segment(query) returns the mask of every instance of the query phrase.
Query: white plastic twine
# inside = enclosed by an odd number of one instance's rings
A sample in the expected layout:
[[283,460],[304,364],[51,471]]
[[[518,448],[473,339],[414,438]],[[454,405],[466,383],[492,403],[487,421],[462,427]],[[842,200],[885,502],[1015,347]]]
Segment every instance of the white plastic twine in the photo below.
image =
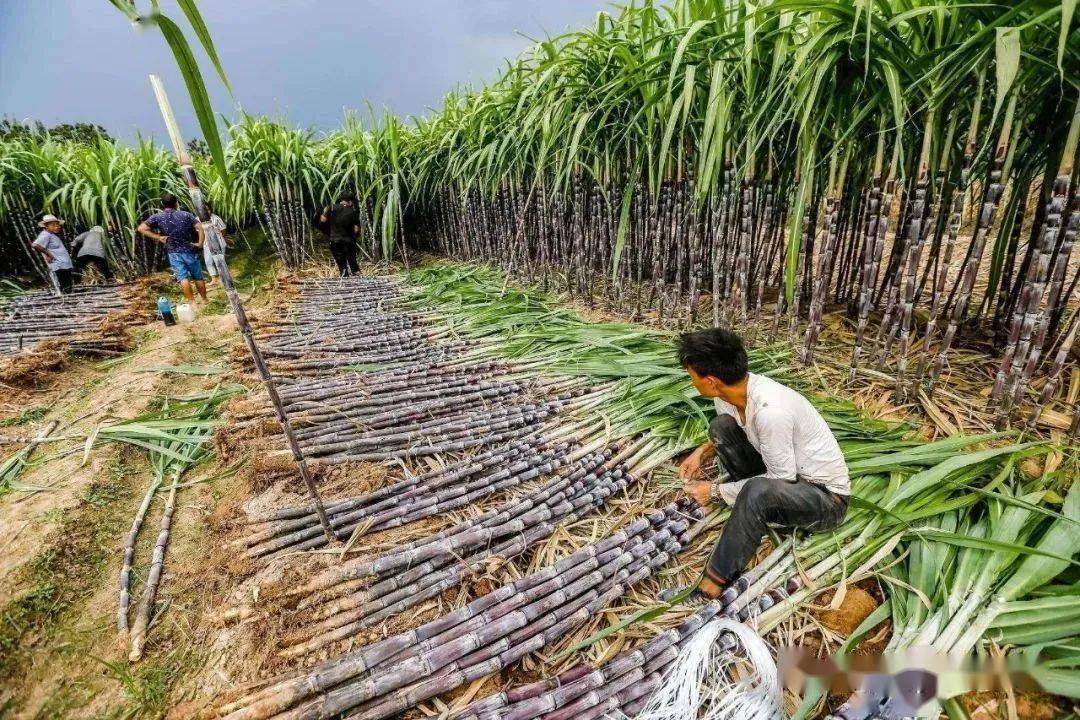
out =
[[[777,667],[768,646],[751,627],[729,618],[718,618],[710,621],[689,639],[636,720],[773,720],[782,718],[782,697]],[[718,638],[725,633],[732,633],[739,642],[734,651],[720,652],[717,645]],[[746,671],[735,673],[735,663],[749,667]]]

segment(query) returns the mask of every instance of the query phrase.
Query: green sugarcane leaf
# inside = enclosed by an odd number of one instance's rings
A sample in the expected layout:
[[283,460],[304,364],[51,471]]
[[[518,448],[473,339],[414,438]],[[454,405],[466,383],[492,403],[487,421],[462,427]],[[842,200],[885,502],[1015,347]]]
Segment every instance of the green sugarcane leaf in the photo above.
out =
[[138,22],[139,16],[133,0],[109,0],[110,3],[119,10],[132,22]]
[[232,90],[216,50],[213,40],[198,8],[195,0],[176,0],[187,18],[207,55],[216,69],[217,73],[225,87],[231,94]]
[[1021,49],[1019,27],[996,27],[995,32],[995,66],[996,88],[995,102],[992,113],[991,128],[1018,74]]
[[1077,637],[1080,633],[1080,616],[1059,616],[1048,614],[1036,622],[1026,625],[1018,625],[998,628],[987,635],[1002,645],[1025,645],[1063,640]]
[[1074,483],[1067,494],[1061,512],[1067,519],[1055,520],[1040,539],[1034,554],[1051,558],[1047,561],[1041,558],[1027,557],[1009,579],[1000,594],[1007,599],[1019,598],[1038,587],[1051,581],[1070,564],[1075,564],[1071,559],[1080,549],[1080,530],[1075,523],[1067,521],[1080,519],[1080,484]]
[[1058,41],[1057,60],[1057,66],[1062,77],[1064,77],[1064,73],[1063,60],[1068,39],[1070,32],[1071,22],[1077,6],[1077,0],[1061,0],[1061,28]]
[[633,182],[628,182],[623,194],[615,245],[612,254],[612,283],[617,281],[622,256],[629,227],[629,219],[634,188]]
[[216,167],[222,179],[228,182],[228,170],[225,162],[223,149],[212,106],[200,70],[186,38],[178,26],[166,16],[159,15],[156,22],[173,54],[188,91],[200,128]]
[[1022,555],[1043,557],[1057,562],[1080,567],[1080,562],[1068,557],[1034,547],[1030,547],[1017,543],[999,541],[970,537],[951,532],[924,529],[911,532],[923,538],[975,549],[1014,553]]
[[950,720],[970,720],[970,716],[960,702],[955,698],[949,698],[941,701],[942,708]]
[[1080,671],[1076,670],[1056,669],[1038,666],[1027,671],[1032,677],[1046,692],[1056,695],[1074,698],[1080,698]]

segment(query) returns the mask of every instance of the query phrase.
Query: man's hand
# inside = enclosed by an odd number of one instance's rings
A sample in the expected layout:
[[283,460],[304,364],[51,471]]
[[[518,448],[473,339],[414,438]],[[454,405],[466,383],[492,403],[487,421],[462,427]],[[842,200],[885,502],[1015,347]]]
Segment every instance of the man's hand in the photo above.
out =
[[700,472],[702,464],[713,455],[715,451],[711,442],[707,442],[700,446],[692,453],[680,464],[679,473],[679,479],[685,481],[691,480]]
[[691,479],[700,472],[702,462],[698,450],[696,450],[681,462],[679,469],[679,479],[686,481]]
[[684,492],[697,502],[701,507],[709,507],[711,504],[711,483],[707,481],[690,481],[684,483],[683,488]]
[[138,226],[137,231],[139,233],[143,236],[163,244],[167,244],[168,239],[168,235],[161,235],[153,231],[145,221]]

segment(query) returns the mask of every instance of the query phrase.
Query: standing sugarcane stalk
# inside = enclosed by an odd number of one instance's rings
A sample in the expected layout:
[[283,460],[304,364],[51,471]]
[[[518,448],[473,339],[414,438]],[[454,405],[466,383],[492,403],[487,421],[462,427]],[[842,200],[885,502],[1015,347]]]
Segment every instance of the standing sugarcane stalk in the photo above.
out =
[[916,287],[921,256],[927,233],[925,225],[935,219],[929,211],[928,190],[930,175],[930,153],[935,114],[931,110],[924,129],[923,144],[908,228],[907,257],[902,259],[903,277],[903,297],[898,320],[899,332],[899,343],[896,382],[896,393],[900,402],[907,401],[907,388],[905,379],[913,320]]
[[1028,417],[1027,425],[1028,431],[1034,431],[1044,409],[1052,400],[1054,395],[1061,383],[1061,377],[1080,330],[1080,316],[1074,314],[1069,328],[1060,343],[1052,365],[1047,374],[1045,383]]
[[[996,423],[1005,424],[1015,403],[1027,385],[1022,379],[1032,347],[1032,335],[1036,327],[1051,274],[1057,241],[1063,226],[1063,219],[1069,199],[1074,147],[1065,149],[1046,209],[1042,226],[1037,235],[1037,240],[1031,250],[1030,259],[1010,321],[1007,342],[989,399],[989,407],[996,409]],[[1040,341],[1045,342],[1044,334]]]
[[[824,235],[818,261],[817,281],[812,287],[811,300],[805,337],[801,357],[803,363],[808,364],[812,361],[813,349],[816,344],[820,332],[825,303],[827,299],[832,258],[838,234],[838,203],[837,198],[843,185],[845,171],[841,169],[839,181],[836,176],[837,169],[836,165],[837,153],[834,153],[830,162],[829,176],[824,204],[825,222]],[[846,168],[846,157],[843,163]]]
[[[1078,102],[1063,151],[1058,173],[1053,185],[1053,195],[1046,208],[1040,252],[1031,267],[1034,275],[1025,316],[1021,321],[1020,351],[1013,360],[1007,389],[999,413],[1005,419],[1012,408],[1019,405],[1030,380],[1038,368],[1056,307],[1059,301],[1072,248],[1080,222],[1080,194],[1074,187],[1070,203],[1069,192],[1077,143],[1080,132],[1080,102]],[[1042,298],[1045,294],[1048,299],[1043,309]],[[1063,221],[1066,211],[1070,211],[1067,220]]]
[[[984,73],[980,73],[964,151],[964,157],[958,186],[953,188],[950,215],[947,222],[945,246],[938,273],[934,282],[932,300],[924,338],[923,355],[915,382],[916,386],[921,386],[931,363],[932,346],[935,339],[938,323],[945,306],[945,288],[951,268],[952,256],[963,219],[963,212],[967,204],[971,183],[971,177],[978,134],[983,88]],[[948,149],[944,148],[942,163],[944,165]]]
[[1002,170],[1009,143],[1017,99],[1015,91],[1010,97],[984,195],[970,249],[960,276],[948,325],[945,332],[929,378],[929,385],[931,389],[939,378],[943,370],[956,335],[961,326],[966,320],[969,306],[984,248],[993,226],[995,213],[1004,190]]
[[754,217],[753,213],[756,195],[752,167],[743,180],[739,227],[738,247],[735,271],[735,281],[732,296],[731,307],[735,323],[745,322],[749,297],[749,270]]
[[192,203],[200,220],[206,224],[206,240],[209,244],[211,255],[244,340],[259,375],[274,407],[278,419],[289,443],[294,460],[318,515],[328,542],[333,543],[334,539],[321,500],[277,391],[276,386],[256,341],[249,321],[236,289],[224,255],[224,243],[218,230],[210,222],[210,213],[203,196],[190,158],[161,81],[157,76],[151,74],[150,79],[160,109],[181,168],[181,174],[187,186]]
[[[1059,174],[1055,180],[1043,223],[1023,284],[1018,301],[1012,315],[1007,345],[1003,354],[988,401],[988,407],[995,410],[998,425],[1006,423],[1015,402],[1027,387],[1020,374],[1029,375],[1033,369],[1027,361],[1032,349],[1032,335],[1041,310],[1056,242],[1062,228],[1062,221],[1069,194],[1070,174]],[[1031,365],[1037,363],[1039,355],[1032,354],[1034,359]]]
[[810,193],[813,199],[807,203],[807,207],[802,222],[802,231],[797,256],[797,266],[798,270],[794,286],[794,293],[790,311],[789,334],[793,343],[797,339],[800,308],[803,291],[810,275],[809,266],[813,258],[813,241],[815,230],[816,214],[813,209],[817,198]]
[[873,288],[876,284],[876,271],[879,266],[884,244],[884,233],[878,234],[878,224],[887,219],[883,216],[883,208],[887,206],[887,195],[884,191],[880,174],[880,162],[884,139],[879,136],[879,149],[878,160],[868,199],[862,265],[860,273],[857,306],[856,332],[849,374],[849,383],[854,381],[862,354],[872,301]]

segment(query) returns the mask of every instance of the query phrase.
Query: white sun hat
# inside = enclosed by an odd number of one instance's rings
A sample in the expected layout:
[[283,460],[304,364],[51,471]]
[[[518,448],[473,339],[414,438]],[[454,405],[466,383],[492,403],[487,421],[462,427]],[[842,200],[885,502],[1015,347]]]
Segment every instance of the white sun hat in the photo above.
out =
[[53,222],[57,222],[62,225],[65,222],[54,215],[50,214],[45,214],[42,218],[38,223],[38,227],[44,228],[47,223]]

